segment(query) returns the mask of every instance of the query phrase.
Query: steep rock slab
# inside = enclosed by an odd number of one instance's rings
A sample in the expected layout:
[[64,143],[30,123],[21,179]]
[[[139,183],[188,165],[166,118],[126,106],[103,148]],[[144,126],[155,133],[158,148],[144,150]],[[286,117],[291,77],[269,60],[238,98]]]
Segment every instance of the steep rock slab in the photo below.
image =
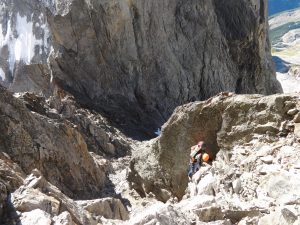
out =
[[202,102],[191,103],[177,108],[174,113],[168,121],[163,127],[161,136],[148,142],[145,142],[138,146],[133,153],[134,158],[131,163],[131,172],[128,178],[134,188],[143,196],[150,192],[155,193],[158,199],[165,201],[172,195],[182,198],[187,185],[187,171],[190,151],[190,147],[201,140],[207,142],[208,146],[208,152],[213,159],[219,150],[231,150],[234,145],[246,143],[252,140],[255,135],[266,135],[275,138],[279,131],[281,122],[287,119],[293,120],[293,116],[286,114],[290,109],[295,107],[297,101],[296,96],[288,95],[274,95],[266,97],[258,95],[233,95],[229,93],[223,93],[223,94]]
[[[88,147],[89,151],[102,156],[104,155],[115,156],[119,157],[125,155],[130,149],[131,140],[125,137],[118,129],[114,128],[108,120],[100,114],[92,110],[81,108],[80,106],[70,94],[60,89],[55,91],[55,95],[47,99],[39,95],[32,93],[24,92],[26,93],[16,93],[14,96],[23,101],[27,108],[32,111],[52,119],[63,121],[69,121],[66,123],[71,123],[81,134]],[[101,165],[106,164],[102,162]],[[100,160],[103,157],[99,157]]]
[[105,182],[106,178],[104,169],[95,161],[88,151],[86,144],[80,133],[65,121],[54,120],[28,110],[20,101],[16,99],[8,92],[0,87],[0,152],[6,152],[11,158],[15,162],[28,174],[35,168],[39,169],[46,178],[52,183],[61,189],[66,195],[76,198],[89,198],[93,196],[98,196]]
[[[62,85],[74,93],[76,97],[101,111],[107,112],[113,120],[124,122],[124,127],[128,128],[133,126],[144,127],[153,130],[162,124],[170,115],[176,106],[198,99],[205,99],[222,91],[234,91],[238,93],[257,93],[268,94],[280,91],[280,87],[275,79],[270,56],[270,49],[267,36],[267,1],[254,2],[244,1],[215,1],[211,0],[185,1],[177,0],[133,1],[91,1],[75,0],[66,8],[56,9],[59,15],[47,17],[53,38],[54,50],[50,58],[54,78]],[[141,135],[135,132],[130,128],[134,135]]]

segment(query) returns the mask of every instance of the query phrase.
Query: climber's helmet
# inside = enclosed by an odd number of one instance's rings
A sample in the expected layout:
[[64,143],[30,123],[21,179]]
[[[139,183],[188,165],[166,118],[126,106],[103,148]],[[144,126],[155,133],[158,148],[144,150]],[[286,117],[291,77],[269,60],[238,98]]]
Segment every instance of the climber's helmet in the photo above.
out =
[[209,155],[206,153],[205,152],[202,156],[202,160],[205,162],[207,162],[209,159]]

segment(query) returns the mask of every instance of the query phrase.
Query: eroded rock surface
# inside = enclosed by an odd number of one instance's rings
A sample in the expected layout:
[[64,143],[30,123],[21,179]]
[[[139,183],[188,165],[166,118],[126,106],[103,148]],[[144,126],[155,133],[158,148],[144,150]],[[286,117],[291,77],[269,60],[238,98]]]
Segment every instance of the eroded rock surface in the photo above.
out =
[[[212,164],[204,164],[189,183],[182,200],[179,202],[171,198],[166,204],[150,203],[146,204],[146,209],[133,212],[128,224],[160,223],[167,225],[171,218],[174,223],[199,224],[220,224],[227,225],[236,224],[240,225],[249,224],[269,225],[274,224],[281,224],[292,225],[299,224],[300,215],[299,208],[299,181],[300,169],[299,162],[300,136],[290,131],[285,137],[278,137],[274,140],[270,139],[270,135],[262,134],[257,134],[250,142],[237,144],[230,149],[222,149],[218,152],[214,161]],[[170,215],[166,221],[162,215]],[[267,167],[269,168],[262,173],[262,167]],[[272,162],[270,165],[270,157],[272,157]],[[140,212],[139,216],[135,216]],[[151,193],[146,196],[149,197]]]
[[[173,115],[163,127],[161,135],[159,138],[143,143],[134,151],[129,180],[133,182],[133,187],[143,195],[150,192],[155,193],[161,200],[166,201],[172,194],[179,198],[182,198],[188,182],[186,174],[189,158],[190,147],[201,140],[207,142],[208,148],[208,152],[213,159],[217,153],[221,149],[230,151],[236,144],[247,143],[254,139],[258,135],[266,135],[270,142],[278,140],[277,134],[286,136],[289,131],[288,125],[283,126],[281,122],[290,119],[292,123],[293,115],[288,115],[288,111],[296,106],[297,101],[297,97],[292,95],[274,95],[266,97],[258,95],[233,95],[230,93],[223,93],[204,102],[198,102],[189,104],[179,107],[175,110]],[[146,158],[147,163],[144,162]]]
[[18,163],[24,172],[28,174],[35,168],[39,169],[46,178],[70,196],[75,197],[86,198],[99,195],[101,190],[104,185],[106,178],[104,166],[95,161],[88,151],[87,145],[82,136],[73,126],[72,124],[66,121],[59,121],[28,110],[23,103],[13,97],[12,94],[1,88],[0,91],[0,111],[1,119],[0,130],[1,134],[0,139],[0,151],[8,154],[14,162]]

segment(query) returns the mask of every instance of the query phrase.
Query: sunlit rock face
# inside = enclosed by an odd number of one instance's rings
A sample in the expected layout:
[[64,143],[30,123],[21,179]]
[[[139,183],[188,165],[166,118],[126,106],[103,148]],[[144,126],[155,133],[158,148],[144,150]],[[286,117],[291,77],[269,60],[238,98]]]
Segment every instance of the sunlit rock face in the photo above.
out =
[[50,50],[50,35],[47,23],[45,6],[48,6],[51,10],[51,1],[42,1],[36,0],[32,1],[12,0],[5,0],[0,2],[0,82],[7,86],[12,83],[10,88],[14,91],[36,90],[40,86],[42,86],[39,76],[48,74],[45,71],[45,66],[41,66],[47,64],[47,60]]

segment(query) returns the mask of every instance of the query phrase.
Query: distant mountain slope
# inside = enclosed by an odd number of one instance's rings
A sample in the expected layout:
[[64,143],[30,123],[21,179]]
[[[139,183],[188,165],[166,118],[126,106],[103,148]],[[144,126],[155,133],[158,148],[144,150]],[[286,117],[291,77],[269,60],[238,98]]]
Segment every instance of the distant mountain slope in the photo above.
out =
[[283,11],[284,11],[296,8],[300,6],[300,0],[269,0],[269,14],[270,16],[274,14],[279,13]]
[[[270,10],[269,14],[276,12],[273,10],[282,10],[289,9],[289,10],[274,14],[269,17],[269,24],[270,30],[269,35],[272,47],[273,60],[276,65],[277,77],[281,84],[285,93],[291,92],[295,92],[300,91],[300,23],[300,12],[299,1],[289,0],[270,0],[269,3]],[[295,6],[299,8],[291,9],[287,7],[295,7]]]
[[[270,17],[269,18],[269,25],[271,30],[272,30],[286,24],[290,23],[299,22],[300,20],[300,7],[297,8],[279,13]],[[293,29],[295,28],[290,28]]]
[[270,17],[269,21],[270,29],[270,39],[272,46],[272,52],[273,56],[276,56],[292,64],[300,64],[300,56],[299,52],[300,48],[300,8],[295,9],[287,11],[275,15]]
[[[270,36],[270,40],[273,48],[279,49],[288,47],[287,46],[287,45],[296,44],[295,40],[300,38],[299,37],[295,32],[295,31],[299,30],[300,26],[300,8],[296,8],[296,9],[291,10],[280,13],[273,16],[269,18]],[[291,37],[293,33],[295,33],[293,38],[286,38],[287,36]]]

